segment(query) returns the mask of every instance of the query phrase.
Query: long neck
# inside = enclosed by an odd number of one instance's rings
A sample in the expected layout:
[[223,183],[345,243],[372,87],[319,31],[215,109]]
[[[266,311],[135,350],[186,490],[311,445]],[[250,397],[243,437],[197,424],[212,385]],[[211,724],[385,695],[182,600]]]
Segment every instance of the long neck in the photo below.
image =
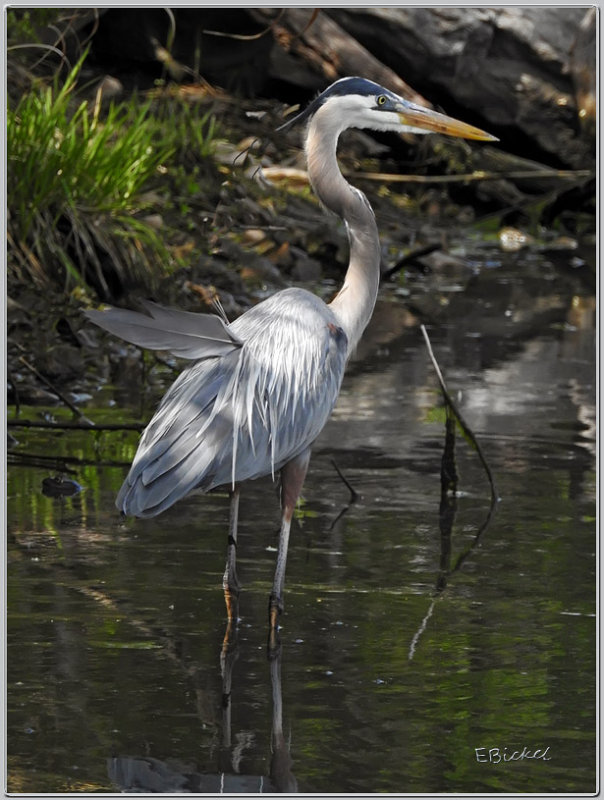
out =
[[311,119],[307,132],[306,151],[310,181],[315,192],[323,204],[341,217],[346,225],[350,247],[349,265],[345,277],[343,286],[330,305],[348,339],[348,356],[354,350],[372,315],[377,296],[380,272],[380,246],[378,230],[373,212],[365,196],[346,182],[339,169],[336,156],[337,139],[340,131],[329,126],[329,120],[321,118],[321,109]]

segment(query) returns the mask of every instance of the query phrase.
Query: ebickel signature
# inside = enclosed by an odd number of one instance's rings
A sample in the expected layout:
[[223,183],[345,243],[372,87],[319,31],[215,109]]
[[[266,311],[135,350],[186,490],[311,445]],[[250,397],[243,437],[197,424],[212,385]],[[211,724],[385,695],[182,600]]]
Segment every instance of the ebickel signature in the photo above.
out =
[[516,750],[506,747],[494,747],[490,748],[482,747],[475,748],[476,761],[482,763],[488,763],[495,764],[507,762],[534,760],[538,760],[547,761],[551,760],[550,747],[532,749],[525,746],[520,750]]

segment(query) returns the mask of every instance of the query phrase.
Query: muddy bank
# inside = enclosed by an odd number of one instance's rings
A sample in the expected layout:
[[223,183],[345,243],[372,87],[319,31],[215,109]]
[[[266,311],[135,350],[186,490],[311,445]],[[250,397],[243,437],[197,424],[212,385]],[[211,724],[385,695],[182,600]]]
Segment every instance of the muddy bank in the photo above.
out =
[[[133,308],[141,296],[189,310],[208,312],[217,297],[231,320],[271,293],[291,284],[305,286],[329,300],[339,285],[347,265],[348,247],[344,228],[338,219],[322,210],[307,184],[300,132],[277,133],[286,109],[284,102],[242,98],[203,83],[178,85],[165,80],[140,98],[152,102],[151,113],[165,116],[173,99],[189,104],[197,118],[216,124],[207,153],[201,154],[193,144],[183,146],[177,159],[144,194],[145,208],[138,221],[154,231],[166,246],[166,258],[136,280],[126,278],[103,252],[94,253],[101,271],[80,262],[82,281],[74,283],[68,274],[61,280],[61,264],[40,264],[40,272],[28,272],[9,256],[7,314],[8,397],[12,409],[31,404],[55,404],[60,393],[77,403],[91,394],[91,387],[112,377],[110,365],[124,359],[144,360],[140,353],[84,324],[82,309],[105,302]],[[506,153],[507,143],[479,145],[438,137],[375,136],[352,130],[343,135],[339,152],[342,169],[349,180],[365,192],[374,208],[382,238],[382,297],[404,325],[439,324],[449,304],[440,287],[462,293],[471,288],[476,266],[487,250],[494,264],[518,255],[542,259],[555,280],[595,291],[594,241],[595,221],[595,187],[589,172],[560,172]],[[87,83],[77,90],[92,103],[110,103],[114,87],[97,61],[84,66]],[[166,362],[146,355],[150,365]]]

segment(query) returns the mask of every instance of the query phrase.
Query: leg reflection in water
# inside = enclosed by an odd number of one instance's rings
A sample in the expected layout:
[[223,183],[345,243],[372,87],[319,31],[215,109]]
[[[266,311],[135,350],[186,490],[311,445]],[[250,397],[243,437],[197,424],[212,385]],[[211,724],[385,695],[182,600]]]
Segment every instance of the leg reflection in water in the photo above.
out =
[[[297,793],[297,782],[291,770],[292,760],[283,730],[283,715],[281,669],[282,648],[275,630],[270,630],[267,656],[269,665],[272,694],[272,721],[270,773],[268,779],[259,776],[263,787],[256,790],[262,792]],[[239,647],[236,628],[228,622],[221,653],[221,665],[223,692],[223,747],[230,753],[232,770],[238,773],[238,763],[241,758],[241,747],[232,747],[231,705],[232,701],[233,669],[239,654]],[[241,789],[227,789],[227,782],[223,791],[244,791]]]
[[292,761],[289,749],[283,733],[283,717],[281,679],[281,647],[278,651],[270,660],[270,668],[273,704],[272,727],[272,754],[270,770],[270,777],[274,787],[278,792],[289,793],[296,793],[298,789],[296,778],[292,772]]
[[[292,762],[283,729],[283,716],[281,674],[282,649],[276,640],[269,641],[268,662],[272,693],[271,761],[268,775],[240,773],[240,767],[245,751],[253,741],[254,737],[241,732],[233,738],[231,718],[235,665],[240,653],[236,625],[229,619],[220,654],[220,662],[222,682],[222,743],[217,772],[213,773],[198,772],[179,761],[178,754],[164,760],[148,756],[118,756],[107,759],[108,773],[111,783],[121,791],[128,793],[239,793],[244,794],[267,793],[296,793],[298,789],[296,779],[292,772]],[[189,676],[196,672],[194,666],[182,662],[182,666]]]

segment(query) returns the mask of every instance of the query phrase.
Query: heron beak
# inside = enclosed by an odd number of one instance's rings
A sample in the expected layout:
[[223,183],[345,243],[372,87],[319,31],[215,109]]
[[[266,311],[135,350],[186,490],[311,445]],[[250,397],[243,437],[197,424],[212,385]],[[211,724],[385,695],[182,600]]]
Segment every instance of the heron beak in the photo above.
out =
[[405,102],[400,104],[400,108],[397,113],[402,124],[409,128],[415,128],[419,132],[423,131],[439,133],[461,138],[488,141],[499,141],[496,137],[476,127],[434,111],[409,103]]

